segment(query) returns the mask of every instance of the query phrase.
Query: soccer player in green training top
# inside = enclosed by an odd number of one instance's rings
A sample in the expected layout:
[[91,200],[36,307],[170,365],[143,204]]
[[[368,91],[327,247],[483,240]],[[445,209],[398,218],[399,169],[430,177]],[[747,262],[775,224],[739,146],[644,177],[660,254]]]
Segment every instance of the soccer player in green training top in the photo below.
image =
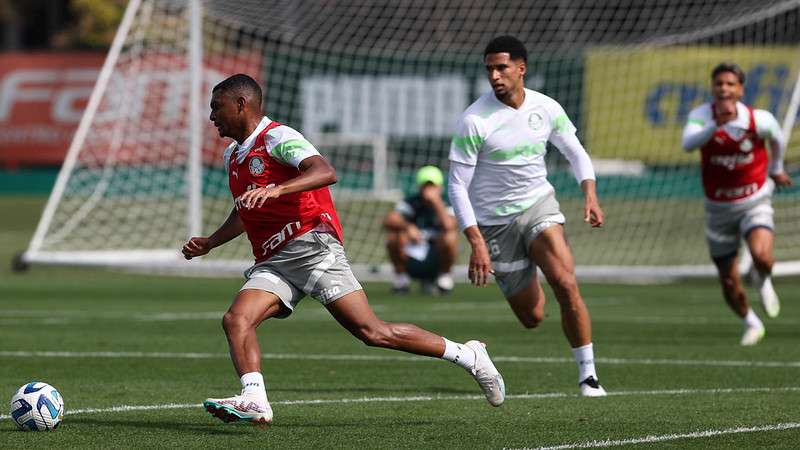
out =
[[469,280],[478,287],[486,284],[489,274],[493,273],[502,292],[516,316],[526,328],[535,328],[543,318],[545,297],[537,276],[536,265],[540,268],[554,292],[561,309],[562,328],[571,346],[579,371],[580,395],[594,397],[607,395],[595,372],[590,316],[579,291],[574,272],[573,257],[565,239],[563,226],[565,219],[556,200],[553,187],[546,179],[545,155],[547,142],[553,143],[568,160],[584,194],[584,221],[595,227],[602,227],[604,219],[596,194],[594,170],[590,158],[575,135],[575,128],[559,103],[543,94],[524,88],[524,78],[527,68],[527,49],[513,36],[500,36],[490,42],[484,52],[484,63],[492,91],[481,96],[462,114],[450,150],[449,196],[459,223],[471,246]]

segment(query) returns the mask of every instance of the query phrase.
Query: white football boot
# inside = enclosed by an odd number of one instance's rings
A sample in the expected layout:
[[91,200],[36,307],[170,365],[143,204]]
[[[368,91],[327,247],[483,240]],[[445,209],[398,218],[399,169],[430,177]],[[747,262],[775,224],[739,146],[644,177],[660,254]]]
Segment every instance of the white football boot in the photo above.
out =
[[771,279],[769,277],[758,280],[757,286],[762,306],[768,317],[773,318],[777,317],[780,312],[780,304],[779,299],[771,283]]
[[745,331],[741,339],[740,344],[743,346],[752,346],[757,344],[764,338],[765,334],[765,329],[762,324],[762,326],[756,326],[746,327]]
[[265,424],[271,423],[273,418],[273,412],[268,400],[264,397],[242,393],[242,394],[228,398],[216,399],[210,398],[205,400],[203,403],[204,408],[212,415],[227,423],[234,422],[251,422]]
[[391,289],[393,294],[408,294],[410,289],[411,279],[405,272],[401,274],[395,274],[394,278],[392,282],[392,287]]
[[484,393],[488,402],[495,407],[499,406],[504,402],[505,396],[505,387],[503,378],[492,362],[485,348],[485,344],[476,340],[472,340],[463,344],[473,350],[476,356],[475,362],[472,368],[468,370],[473,376],[480,386]]
[[598,380],[592,376],[590,376],[585,379],[579,383],[580,393],[581,397],[602,397],[607,396],[605,389],[600,385]]
[[441,295],[445,295],[450,293],[454,288],[454,281],[450,273],[443,273],[439,274],[436,280],[436,285]]

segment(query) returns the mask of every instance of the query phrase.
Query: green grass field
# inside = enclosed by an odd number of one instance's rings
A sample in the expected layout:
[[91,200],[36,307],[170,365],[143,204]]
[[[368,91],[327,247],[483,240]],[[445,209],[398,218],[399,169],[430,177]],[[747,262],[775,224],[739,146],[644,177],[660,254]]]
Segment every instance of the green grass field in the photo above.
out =
[[[494,285],[480,290],[461,284],[450,297],[391,296],[387,285],[373,283],[365,287],[375,310],[384,320],[413,322],[458,341],[476,338],[483,340],[505,378],[509,397],[501,408],[489,407],[472,378],[450,363],[365,347],[340,328],[320,305],[307,298],[290,319],[269,321],[258,331],[265,355],[264,369],[276,422],[268,430],[246,425],[226,425],[209,416],[199,405],[205,397],[235,394],[240,386],[229,360],[220,319],[241,281],[234,279],[167,278],[90,270],[37,267],[23,274],[10,273],[8,262],[14,251],[24,248],[37,220],[43,198],[1,197],[0,209],[7,211],[0,225],[0,391],[6,395],[0,415],[0,448],[518,448],[598,446],[604,443],[651,448],[796,448],[800,445],[800,309],[800,279],[780,279],[775,282],[784,306],[780,318],[768,321],[765,342],[751,349],[738,346],[742,325],[725,307],[714,280],[643,286],[588,284],[581,287],[593,317],[598,374],[611,395],[600,399],[577,398],[577,371],[560,328],[558,309],[548,292],[547,320],[535,331],[519,327]],[[8,401],[18,386],[35,379],[54,384],[64,395],[67,413],[61,428],[53,433],[18,432],[8,415]]]

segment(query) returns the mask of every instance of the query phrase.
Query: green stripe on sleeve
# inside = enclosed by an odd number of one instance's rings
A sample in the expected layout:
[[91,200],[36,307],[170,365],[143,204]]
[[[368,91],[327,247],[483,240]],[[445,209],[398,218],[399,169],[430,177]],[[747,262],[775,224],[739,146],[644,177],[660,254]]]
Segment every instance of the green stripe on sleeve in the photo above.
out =
[[704,127],[705,125],[705,121],[698,119],[688,119],[688,123],[691,124],[700,125],[698,126]]
[[556,132],[559,133],[571,132],[575,131],[575,127],[571,122],[566,114],[562,114],[554,119],[553,123],[553,127]]
[[272,156],[287,163],[291,163],[291,161],[301,154],[303,149],[312,149],[314,145],[303,139],[291,139],[276,146],[272,151]]
[[480,148],[484,141],[482,137],[477,135],[466,136],[462,137],[457,135],[453,136],[452,145],[454,146],[466,156],[470,157],[477,154]]

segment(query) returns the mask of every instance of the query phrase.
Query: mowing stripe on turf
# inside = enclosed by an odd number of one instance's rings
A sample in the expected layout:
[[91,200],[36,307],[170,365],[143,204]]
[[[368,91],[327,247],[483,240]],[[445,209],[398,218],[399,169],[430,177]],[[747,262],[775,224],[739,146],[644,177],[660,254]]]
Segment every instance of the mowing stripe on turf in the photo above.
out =
[[[229,353],[184,352],[120,352],[110,351],[82,352],[60,351],[0,351],[0,357],[33,357],[56,358],[158,358],[181,359],[229,359]],[[736,360],[702,360],[680,359],[651,359],[619,358],[599,357],[595,361],[602,364],[623,365],[664,365],[687,366],[740,367],[771,368],[800,368],[800,361],[758,361]],[[436,361],[436,358],[400,355],[396,356],[341,354],[280,354],[264,353],[263,359],[310,360],[345,361]],[[515,363],[574,364],[574,358],[554,357],[492,356],[494,362]]]
[[[434,395],[430,396],[382,397],[369,397],[334,399],[316,399],[273,401],[271,405],[308,405],[362,403],[398,402],[439,401],[456,400],[484,400],[484,395]],[[646,390],[609,392],[609,396],[662,396],[737,394],[742,393],[765,393],[800,392],[800,387],[756,387],[754,388],[695,389]],[[200,408],[203,404],[181,404],[172,403],[156,405],[122,405],[104,408],[87,408],[64,411],[66,415],[134,411],[144,411],[164,409],[175,409]],[[505,399],[578,398],[576,393],[553,392],[551,393],[508,394]],[[0,415],[0,420],[8,419],[10,415]]]
[[614,440],[587,441],[580,443],[570,443],[546,447],[526,448],[530,450],[561,450],[587,448],[597,448],[637,444],[655,443],[669,441],[684,439],[694,439],[710,437],[721,435],[758,432],[777,431],[800,428],[800,423],[779,423],[776,424],[746,427],[740,427],[717,430],[707,430],[687,433],[660,435],[652,435],[640,438],[633,438]]

